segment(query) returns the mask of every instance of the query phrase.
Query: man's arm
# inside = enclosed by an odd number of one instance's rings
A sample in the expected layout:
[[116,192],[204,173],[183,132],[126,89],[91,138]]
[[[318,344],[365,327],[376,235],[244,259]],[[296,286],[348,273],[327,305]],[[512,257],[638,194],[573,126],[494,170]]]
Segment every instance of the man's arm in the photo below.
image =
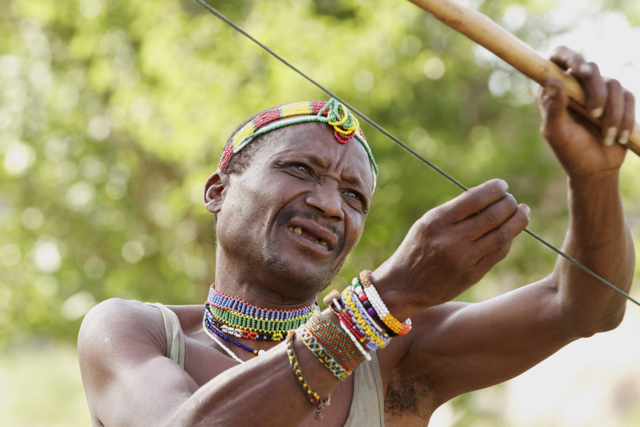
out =
[[[240,365],[223,355],[215,352],[205,359],[216,370],[228,369],[201,387],[177,363],[166,357],[166,338],[160,311],[140,302],[111,299],[93,308],[86,316],[79,335],[78,350],[83,381],[95,425],[116,426],[126,425],[135,426],[198,426],[202,425],[233,426],[255,425],[266,426],[297,426],[307,418],[315,409],[304,395],[289,365],[285,344],[281,344],[260,356]],[[314,360],[314,356],[296,339],[296,353],[307,380],[321,397],[327,396],[339,382],[326,368]],[[187,355],[187,365],[196,361]]]
[[[386,292],[391,312],[402,318],[413,316],[414,331],[395,345],[403,346],[404,354],[398,360],[395,372],[404,372],[406,381],[429,377],[429,392],[424,403],[433,408],[459,394],[496,384],[524,372],[571,341],[616,327],[623,318],[625,299],[560,257],[551,275],[541,281],[479,304],[449,303],[438,305],[437,296],[453,297],[474,283],[508,252],[511,239],[525,227],[528,221],[522,217],[525,210],[493,187],[489,182],[431,212],[415,225],[397,253],[374,273],[374,278]],[[630,288],[635,260],[632,240],[625,221],[618,189],[618,172],[626,153],[623,145],[607,143],[622,137],[633,125],[634,111],[633,98],[615,81],[602,78],[594,64],[584,65],[582,58],[567,49],[559,49],[552,59],[566,69],[571,68],[585,87],[589,99],[587,108],[602,115],[604,129],[602,133],[588,123],[575,119],[567,109],[568,99],[562,83],[556,80],[548,81],[540,98],[544,121],[542,130],[568,175],[569,189],[570,223],[563,250],[603,277],[626,291]],[[392,285],[405,277],[405,288]],[[447,287],[451,290],[450,295],[441,290]],[[452,279],[446,282],[447,270]]]

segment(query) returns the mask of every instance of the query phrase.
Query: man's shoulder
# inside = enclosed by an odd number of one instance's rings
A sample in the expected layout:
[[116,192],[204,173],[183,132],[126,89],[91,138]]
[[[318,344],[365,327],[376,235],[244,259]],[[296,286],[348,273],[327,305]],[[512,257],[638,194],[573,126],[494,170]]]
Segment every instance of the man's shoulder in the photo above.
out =
[[153,378],[161,371],[172,378],[178,377],[184,381],[186,372],[166,356],[167,342],[163,318],[160,310],[143,302],[114,298],[99,303],[88,312],[81,326],[78,338],[78,355],[81,374],[90,408],[95,420],[118,420],[107,424],[128,425],[132,422],[122,422],[120,416],[132,416],[131,413],[123,415],[118,409],[123,406],[123,399],[132,400],[126,404],[137,401],[141,381],[147,381],[156,385],[146,388],[149,393],[157,384]]
[[121,355],[129,348],[140,348],[141,344],[148,343],[151,347],[161,351],[166,347],[166,336],[164,332],[164,324],[159,310],[142,302],[117,298],[112,298],[99,303],[88,312],[83,321],[78,335],[78,350],[80,358],[92,358],[98,355],[104,356],[108,355],[115,356]]
[[126,300],[119,298],[112,298],[101,302],[89,310],[82,323],[81,332],[88,327],[92,329],[96,328],[101,329],[109,326],[111,329],[120,325],[125,325],[135,330],[142,326],[149,321],[153,322],[157,320],[160,314],[157,309],[145,303],[134,300]]

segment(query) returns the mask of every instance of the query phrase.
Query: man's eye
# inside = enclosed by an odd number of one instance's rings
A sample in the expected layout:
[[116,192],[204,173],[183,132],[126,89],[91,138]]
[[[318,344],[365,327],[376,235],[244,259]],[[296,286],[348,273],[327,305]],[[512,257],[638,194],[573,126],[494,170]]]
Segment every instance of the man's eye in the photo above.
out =
[[308,175],[311,174],[311,171],[307,166],[300,164],[296,165],[295,164],[295,168],[300,171]]
[[354,199],[359,201],[362,202],[362,198],[360,194],[354,191],[348,190],[347,190],[343,193],[347,196]]

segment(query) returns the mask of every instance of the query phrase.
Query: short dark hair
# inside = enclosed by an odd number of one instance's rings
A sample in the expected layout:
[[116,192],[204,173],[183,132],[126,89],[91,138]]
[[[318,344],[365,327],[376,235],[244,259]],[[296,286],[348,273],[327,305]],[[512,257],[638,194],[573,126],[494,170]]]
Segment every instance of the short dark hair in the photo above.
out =
[[[229,175],[234,174],[242,174],[249,166],[252,162],[261,145],[260,143],[266,135],[261,135],[254,138],[253,141],[236,154],[233,155],[229,161],[225,169],[224,173]],[[248,118],[235,128],[227,140],[228,141],[244,126],[263,112],[259,112]]]

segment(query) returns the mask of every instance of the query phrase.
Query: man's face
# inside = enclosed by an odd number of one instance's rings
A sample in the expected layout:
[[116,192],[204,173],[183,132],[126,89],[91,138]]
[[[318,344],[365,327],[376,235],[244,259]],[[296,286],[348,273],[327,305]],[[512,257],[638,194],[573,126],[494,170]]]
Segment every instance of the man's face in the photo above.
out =
[[346,144],[340,144],[334,139],[332,127],[319,123],[305,123],[286,127],[266,135],[250,166],[240,175],[232,174],[223,193],[223,200],[216,225],[219,247],[230,261],[250,269],[252,277],[268,286],[271,282],[283,296],[317,293],[329,284],[361,237],[373,189],[373,172],[365,150],[355,138]]

